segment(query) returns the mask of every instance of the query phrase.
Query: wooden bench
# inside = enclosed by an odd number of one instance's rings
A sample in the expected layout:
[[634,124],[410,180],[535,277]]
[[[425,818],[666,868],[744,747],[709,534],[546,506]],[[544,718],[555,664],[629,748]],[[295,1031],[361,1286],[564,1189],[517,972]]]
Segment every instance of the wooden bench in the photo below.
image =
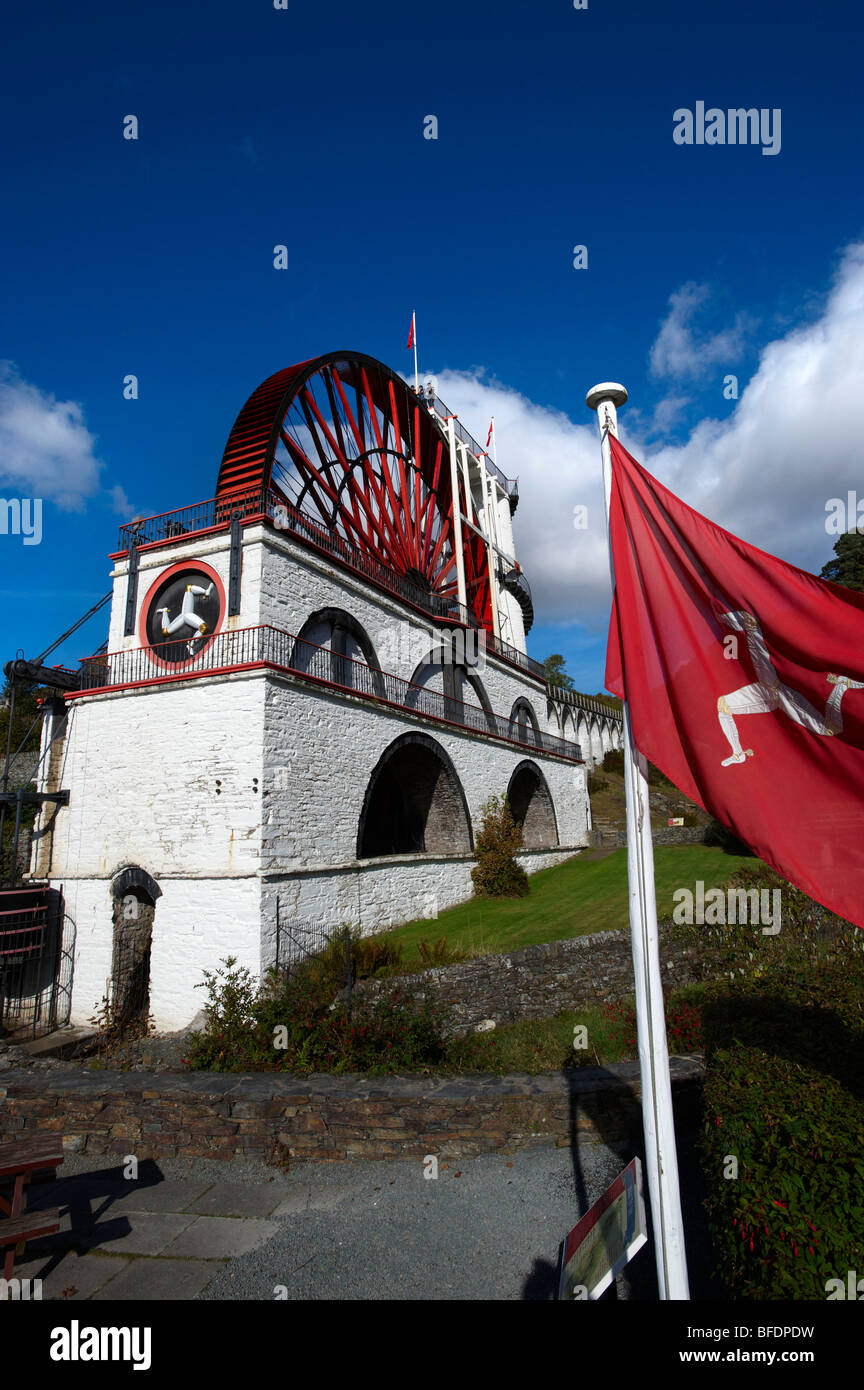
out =
[[25,1213],[25,1215],[0,1221],[0,1249],[5,1249],[3,1268],[3,1279],[8,1281],[12,1278],[15,1255],[23,1252],[26,1242],[45,1235],[53,1234],[59,1229],[60,1215],[59,1208]]
[[26,1241],[42,1235],[55,1233],[59,1228],[59,1211],[55,1209],[38,1212],[22,1212],[24,1191],[34,1172],[45,1169],[54,1169],[64,1161],[62,1142],[58,1136],[50,1134],[41,1134],[0,1145],[0,1180],[13,1178],[13,1190],[11,1203],[0,1197],[0,1210],[6,1214],[6,1219],[0,1219],[0,1249],[4,1250],[3,1279],[11,1280],[15,1254],[23,1254]]

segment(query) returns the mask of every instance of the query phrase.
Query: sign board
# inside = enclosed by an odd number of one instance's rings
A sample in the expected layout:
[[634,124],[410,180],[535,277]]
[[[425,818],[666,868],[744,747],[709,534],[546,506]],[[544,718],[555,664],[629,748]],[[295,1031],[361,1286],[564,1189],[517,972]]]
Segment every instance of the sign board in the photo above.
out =
[[559,1293],[560,1300],[597,1300],[647,1240],[647,1231],[640,1159],[634,1158],[569,1234],[563,1244]]
[[669,818],[668,823],[669,826],[684,826],[684,817],[676,817],[674,818]]

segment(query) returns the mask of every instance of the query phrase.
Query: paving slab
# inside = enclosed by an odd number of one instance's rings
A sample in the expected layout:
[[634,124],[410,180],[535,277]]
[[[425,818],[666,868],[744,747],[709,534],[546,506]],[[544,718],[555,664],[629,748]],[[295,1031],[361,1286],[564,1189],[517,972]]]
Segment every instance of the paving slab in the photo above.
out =
[[179,1213],[153,1212],[130,1213],[123,1221],[129,1230],[108,1240],[103,1236],[101,1227],[95,1227],[87,1242],[89,1247],[106,1249],[113,1253],[144,1255],[159,1255],[196,1219],[191,1215]]
[[69,1252],[56,1264],[43,1258],[38,1260],[16,1261],[14,1273],[17,1278],[42,1278],[42,1301],[80,1301],[88,1299],[110,1280],[123,1271],[131,1261],[125,1258],[115,1258],[99,1253],[91,1253],[81,1256]]
[[206,1259],[226,1259],[251,1252],[273,1237],[281,1228],[275,1221],[246,1218],[199,1216],[167,1245],[162,1253],[175,1257],[185,1256]]
[[282,1193],[282,1199],[272,1213],[273,1218],[287,1217],[303,1211],[333,1211],[343,1203],[362,1199],[367,1189],[356,1183],[330,1184],[320,1187],[298,1185],[297,1190]]
[[197,1214],[230,1217],[268,1217],[280,1203],[280,1192],[271,1186],[259,1187],[241,1183],[216,1183],[201,1195],[197,1195],[186,1209]]
[[313,1194],[313,1189],[307,1185],[282,1196],[282,1200],[272,1213],[273,1219],[292,1215],[307,1210]]
[[204,1290],[222,1267],[221,1262],[198,1260],[158,1258],[139,1258],[127,1263],[126,1267],[93,1295],[93,1301],[134,1301],[193,1300]]
[[196,1203],[211,1186],[209,1181],[187,1181],[167,1179],[155,1184],[138,1184],[129,1182],[117,1198],[124,1212],[170,1212],[201,1211]]

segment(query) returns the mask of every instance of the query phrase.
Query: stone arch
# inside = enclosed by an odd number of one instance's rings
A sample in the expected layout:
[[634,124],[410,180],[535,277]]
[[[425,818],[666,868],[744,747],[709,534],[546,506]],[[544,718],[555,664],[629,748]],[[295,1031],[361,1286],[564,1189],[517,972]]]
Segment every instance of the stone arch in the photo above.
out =
[[137,865],[128,865],[112,877],[113,923],[112,962],[110,989],[110,1023],[123,1034],[147,1023],[150,1011],[150,974],[152,937],[156,903],[162,891],[151,875]]
[[527,759],[520,762],[513,771],[508,785],[507,796],[514,818],[523,828],[523,843],[526,848],[546,848],[559,845],[559,840],[554,806],[545,777],[536,763]]
[[473,847],[471,823],[464,791],[451,759],[439,742],[424,734],[412,732],[400,736],[389,745],[374,768],[368,784],[358,826],[357,859],[377,858],[402,853],[470,853]]
[[[440,708],[433,708],[431,712],[441,714],[445,717],[457,717],[457,722],[462,722],[462,712],[457,710],[447,710],[447,701],[453,701],[459,704],[472,705],[476,703],[466,697],[466,684],[476,697],[476,702],[483,712],[486,724],[492,731],[497,732],[494,716],[488,694],[480,677],[464,663],[442,660],[441,649],[432,649],[416,667],[410,679],[411,688],[406,694],[406,702],[410,707],[422,710],[424,701],[418,690],[432,688],[443,704]],[[440,690],[429,685],[434,680],[437,687],[440,674]]]
[[611,750],[613,746],[612,739],[612,735],[609,720],[603,719],[601,729],[601,739],[604,759],[606,753]]
[[590,765],[592,761],[589,720],[584,712],[580,710],[575,718],[576,726],[576,739],[580,747],[583,760]]
[[595,767],[602,761],[604,754],[602,743],[601,726],[601,721],[599,716],[594,715],[589,722],[589,734],[592,762]]
[[541,733],[537,715],[531,703],[523,695],[515,700],[510,713],[508,731],[511,737],[519,737],[519,741],[526,742],[525,731],[529,729],[533,731],[533,741],[539,745],[541,744]]
[[[288,662],[293,669],[320,676],[344,687],[364,689],[386,699],[385,685],[380,663],[374,644],[362,624],[348,612],[340,608],[328,607],[312,612],[302,625]],[[358,663],[369,668],[369,678],[358,667]]]
[[572,718],[572,712],[567,704],[547,698],[546,708],[547,716],[547,730],[557,737],[566,738],[568,721]]

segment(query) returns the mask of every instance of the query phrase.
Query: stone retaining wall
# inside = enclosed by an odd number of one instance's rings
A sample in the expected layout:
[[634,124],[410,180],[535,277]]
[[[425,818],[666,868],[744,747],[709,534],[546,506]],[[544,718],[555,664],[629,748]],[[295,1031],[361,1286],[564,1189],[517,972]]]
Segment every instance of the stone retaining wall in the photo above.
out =
[[[554,1016],[558,1011],[618,1000],[634,994],[634,983],[630,933],[628,929],[581,936],[523,948],[509,954],[496,954],[404,978],[406,983],[432,989],[442,1005],[450,1009],[450,1032],[455,1035],[469,1031],[482,1021],[492,1019],[496,1024]],[[660,926],[660,950],[663,979],[671,988],[705,979],[707,966],[695,938],[693,946],[671,938],[669,927]],[[356,992],[377,992],[383,986],[377,981],[363,981]]]
[[[468,1157],[487,1152],[506,1152],[539,1143],[561,1146],[582,1142],[638,1144],[641,1131],[639,1070],[636,1062],[614,1066],[535,1075],[441,1077],[236,1075],[212,1073],[174,1075],[137,1073],[4,1074],[0,1095],[0,1141],[48,1132],[61,1135],[66,1150],[89,1155],[134,1155],[139,1159],[181,1156],[229,1159],[237,1155],[279,1161],[399,1158],[418,1160],[431,1153],[441,1158]],[[670,1059],[678,1124],[689,1129],[698,1123],[702,1073],[701,1057]]]
[[[686,827],[656,827],[652,829],[652,843],[656,846],[664,846],[682,844],[705,843],[712,827],[701,825]],[[604,830],[594,832],[594,841],[597,846],[617,848],[626,847],[627,841],[626,828],[616,830]]]

